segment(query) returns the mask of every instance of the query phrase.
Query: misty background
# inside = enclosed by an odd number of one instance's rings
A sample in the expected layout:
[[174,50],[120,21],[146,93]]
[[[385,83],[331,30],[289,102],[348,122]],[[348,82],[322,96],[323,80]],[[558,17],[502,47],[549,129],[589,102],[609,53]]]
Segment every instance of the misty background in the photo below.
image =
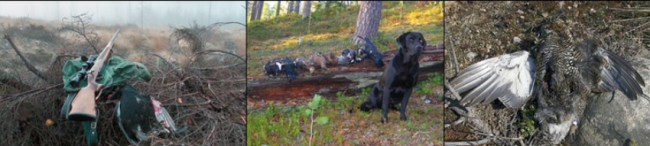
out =
[[[140,26],[154,26],[163,27],[172,26],[174,27],[190,25],[194,20],[200,25],[207,25],[218,22],[236,22],[245,23],[246,19],[244,5],[244,1],[229,2],[217,1],[120,1],[116,2],[108,1],[79,1],[75,2],[63,1],[52,1],[10,2],[2,1],[0,4],[0,16],[15,18],[24,18],[24,17],[49,21],[61,21],[64,17],[68,17],[85,13],[92,15],[93,23],[97,25],[130,24]],[[230,27],[228,25],[223,27]]]

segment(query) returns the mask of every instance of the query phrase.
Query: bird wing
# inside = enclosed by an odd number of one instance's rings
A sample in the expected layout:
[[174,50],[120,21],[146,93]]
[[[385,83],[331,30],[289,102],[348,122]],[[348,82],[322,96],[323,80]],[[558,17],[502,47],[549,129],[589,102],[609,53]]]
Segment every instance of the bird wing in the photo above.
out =
[[609,51],[605,50],[601,48],[597,48],[594,59],[599,59],[595,61],[599,67],[599,76],[601,80],[597,84],[597,88],[601,90],[608,91],[621,90],[628,98],[633,99],[637,99],[639,94],[643,94],[643,90],[640,86],[645,86],[645,82],[640,75],[630,64],[620,57],[613,53]]
[[522,106],[531,96],[534,82],[535,68],[534,60],[527,51],[519,51],[512,53],[503,55],[478,62],[462,70],[451,83],[453,88],[460,93],[464,93],[469,91],[461,101],[461,103],[470,106],[491,102],[497,98],[505,105],[511,108],[517,108]]

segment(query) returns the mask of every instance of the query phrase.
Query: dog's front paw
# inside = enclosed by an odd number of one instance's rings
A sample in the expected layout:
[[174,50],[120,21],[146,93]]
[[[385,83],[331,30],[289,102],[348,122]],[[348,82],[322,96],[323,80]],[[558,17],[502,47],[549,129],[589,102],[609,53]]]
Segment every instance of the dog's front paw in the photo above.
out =
[[387,123],[388,121],[388,119],[383,117],[382,117],[380,121],[382,122],[380,123]]
[[405,115],[401,115],[403,116],[400,116],[400,120],[404,121],[408,119],[407,118]]

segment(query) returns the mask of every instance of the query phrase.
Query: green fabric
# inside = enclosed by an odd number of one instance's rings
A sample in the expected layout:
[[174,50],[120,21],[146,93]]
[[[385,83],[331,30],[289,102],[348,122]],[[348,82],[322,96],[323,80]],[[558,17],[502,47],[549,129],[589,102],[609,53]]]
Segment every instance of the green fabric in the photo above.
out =
[[[131,79],[135,80],[148,81],[151,79],[151,75],[148,70],[147,67],[140,63],[129,61],[122,58],[118,56],[111,56],[104,66],[97,79],[96,78],[97,83],[107,86],[120,83]],[[70,92],[74,92],[78,91],[83,87],[85,87],[87,83],[85,79],[81,81],[78,88],[73,87],[70,83],[70,79],[74,77],[82,68],[84,62],[79,58],[70,60],[66,61],[62,70],[63,74],[64,90]]]

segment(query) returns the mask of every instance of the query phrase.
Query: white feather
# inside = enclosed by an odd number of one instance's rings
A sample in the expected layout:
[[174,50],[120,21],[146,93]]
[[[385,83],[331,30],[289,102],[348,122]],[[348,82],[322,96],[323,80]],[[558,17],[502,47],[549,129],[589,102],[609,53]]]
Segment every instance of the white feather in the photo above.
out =
[[497,98],[507,106],[511,108],[516,108],[520,107],[529,100],[532,93],[535,73],[535,66],[534,61],[527,51],[519,51],[512,53],[498,56],[481,61],[469,66],[459,73],[455,79],[451,81],[451,86],[460,93],[468,92],[461,102],[466,105],[469,106],[491,102]]

